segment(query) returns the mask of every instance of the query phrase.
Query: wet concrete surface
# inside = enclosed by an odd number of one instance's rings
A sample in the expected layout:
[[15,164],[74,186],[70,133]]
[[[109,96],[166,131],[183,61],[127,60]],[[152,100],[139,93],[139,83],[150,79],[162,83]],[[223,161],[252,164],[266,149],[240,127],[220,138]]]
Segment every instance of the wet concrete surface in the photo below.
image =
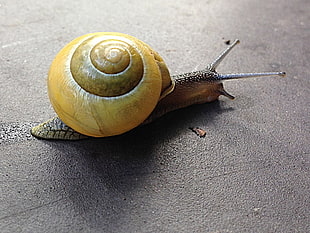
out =
[[[194,1],[184,0],[176,2],[158,1],[36,1],[32,0],[20,1],[13,0],[0,2],[0,182],[0,232],[306,232],[310,232],[309,199],[309,105],[310,47],[308,42],[310,35],[310,5],[307,0],[287,1],[245,1]],[[218,68],[218,72],[287,71],[287,78],[278,77],[235,81],[227,81],[224,85],[228,91],[237,97],[234,101],[224,98],[212,103],[199,105],[173,112],[152,123],[120,136],[102,139],[93,139],[76,142],[37,140],[29,134],[31,126],[55,116],[47,96],[46,79],[49,66],[57,52],[67,43],[77,36],[96,31],[117,31],[136,36],[149,44],[161,54],[173,74],[201,69],[212,60],[227,46],[225,42],[239,37],[241,43]],[[190,131],[189,127],[200,127],[206,131],[206,136],[202,139]]]

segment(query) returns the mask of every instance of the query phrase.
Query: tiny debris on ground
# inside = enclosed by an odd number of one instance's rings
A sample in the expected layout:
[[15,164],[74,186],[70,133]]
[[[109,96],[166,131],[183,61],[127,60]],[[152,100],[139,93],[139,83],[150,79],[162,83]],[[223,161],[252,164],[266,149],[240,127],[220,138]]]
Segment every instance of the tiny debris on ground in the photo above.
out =
[[193,131],[195,134],[201,138],[206,136],[206,131],[198,127],[190,127],[189,129]]
[[231,44],[231,40],[227,39],[226,40],[223,36],[222,40],[224,40],[224,42],[226,45],[230,45]]

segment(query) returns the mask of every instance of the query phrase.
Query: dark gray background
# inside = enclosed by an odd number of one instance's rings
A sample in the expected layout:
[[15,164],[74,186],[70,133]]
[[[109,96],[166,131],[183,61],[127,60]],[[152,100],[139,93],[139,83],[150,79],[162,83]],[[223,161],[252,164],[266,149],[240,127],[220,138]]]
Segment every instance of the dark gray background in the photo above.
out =
[[[308,0],[287,1],[283,0],[224,0],[212,1],[194,0],[168,1],[164,0],[148,1],[90,1],[85,0],[59,1],[12,0],[0,2],[0,181],[0,232],[250,232],[310,232],[309,201],[309,102],[310,48],[309,43],[310,5]],[[287,78],[266,78],[225,82],[225,88],[237,98],[233,101],[222,97],[217,102],[195,106],[169,114],[151,124],[118,137],[77,142],[65,142],[37,140],[29,135],[30,127],[51,117],[54,113],[47,96],[46,78],[49,66],[57,52],[72,39],[83,34],[98,31],[117,31],[136,36],[149,44],[163,56],[172,74],[200,69],[216,57],[226,46],[224,41],[238,38],[242,41],[217,70],[222,73],[257,71],[287,71]],[[197,126],[206,130],[206,137],[201,139],[187,128]]]

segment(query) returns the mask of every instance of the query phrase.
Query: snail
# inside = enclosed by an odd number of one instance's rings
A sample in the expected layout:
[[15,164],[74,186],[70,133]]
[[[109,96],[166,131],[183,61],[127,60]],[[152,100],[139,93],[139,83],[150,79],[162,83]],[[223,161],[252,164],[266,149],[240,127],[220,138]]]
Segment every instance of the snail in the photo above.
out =
[[161,56],[148,45],[134,37],[122,33],[106,32],[98,32],[84,35],[75,39],[65,46],[56,56],[51,65],[48,75],[48,93],[50,101],[55,111],[58,116],[31,129],[31,134],[37,138],[50,139],[59,139],[76,140],[89,137],[107,137],[122,134],[138,126],[152,121],[168,112],[191,105],[209,102],[216,100],[221,94],[233,100],[234,97],[224,90],[222,82],[224,80],[263,76],[285,76],[285,72],[244,73],[234,74],[218,74],[216,69],[225,56],[238,44],[240,40],[236,40],[230,45],[211,63],[205,69],[173,76],[170,76],[169,71]]

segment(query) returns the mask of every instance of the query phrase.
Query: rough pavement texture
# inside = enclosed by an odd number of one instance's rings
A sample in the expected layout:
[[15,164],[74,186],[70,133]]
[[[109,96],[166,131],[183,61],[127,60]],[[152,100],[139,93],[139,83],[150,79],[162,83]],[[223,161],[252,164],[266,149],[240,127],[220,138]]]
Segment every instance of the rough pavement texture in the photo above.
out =
[[[308,0],[285,1],[277,0],[196,1],[186,0],[168,2],[163,0],[151,1],[59,1],[11,0],[0,2],[0,232],[310,232],[309,147],[310,28],[310,5]],[[76,142],[45,141],[35,139],[28,133],[32,126],[54,116],[47,94],[46,76],[53,57],[68,42],[79,35],[97,31],[117,31],[133,35],[148,43],[162,55],[173,74],[200,69],[216,57],[226,46],[225,41],[239,38],[242,42],[225,60],[217,70],[224,73],[258,71],[287,71],[287,78],[266,78],[225,82],[226,90],[237,97],[234,101],[224,98],[214,103],[195,106],[169,114],[153,123],[117,137]],[[188,127],[198,127],[206,130],[206,136],[200,139]]]

